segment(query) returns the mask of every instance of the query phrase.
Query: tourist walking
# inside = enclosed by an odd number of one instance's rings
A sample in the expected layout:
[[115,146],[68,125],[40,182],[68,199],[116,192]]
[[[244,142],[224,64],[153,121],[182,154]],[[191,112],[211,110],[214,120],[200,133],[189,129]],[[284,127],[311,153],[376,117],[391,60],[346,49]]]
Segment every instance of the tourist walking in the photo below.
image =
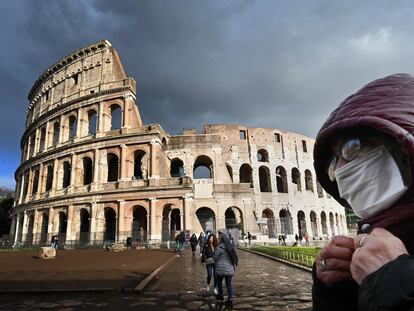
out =
[[210,286],[211,278],[214,277],[214,293],[217,294],[216,277],[215,271],[215,267],[214,254],[218,245],[218,241],[215,235],[213,234],[209,234],[203,252],[202,258],[202,262],[205,264],[207,272],[207,286],[206,288],[208,292],[210,290]]
[[196,248],[198,241],[198,240],[195,234],[192,234],[191,238],[190,239],[190,243],[192,251],[192,255],[193,257],[195,256]]
[[214,255],[216,277],[217,281],[216,281],[218,292],[216,297],[218,301],[223,301],[224,299],[222,283],[224,278],[226,284],[227,292],[227,296],[226,305],[233,305],[233,293],[232,278],[234,274],[236,266],[238,263],[238,258],[233,244],[229,239],[225,232],[221,232],[219,237],[220,243]]
[[247,235],[248,235],[249,246],[250,245],[251,245],[252,234],[251,236],[250,232],[249,231]]
[[286,235],[283,233],[281,236],[282,241],[282,245],[286,246]]
[[201,232],[199,236],[198,241],[200,248],[200,256],[202,256],[205,244],[205,238],[203,232]]

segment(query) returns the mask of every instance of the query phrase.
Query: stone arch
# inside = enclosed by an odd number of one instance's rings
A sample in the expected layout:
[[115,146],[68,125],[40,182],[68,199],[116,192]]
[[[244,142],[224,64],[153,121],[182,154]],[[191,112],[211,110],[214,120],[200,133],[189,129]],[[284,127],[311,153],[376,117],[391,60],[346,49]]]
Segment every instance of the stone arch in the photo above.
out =
[[132,237],[133,241],[140,240],[138,241],[143,242],[147,240],[147,230],[148,214],[146,208],[142,206],[138,205],[133,207],[133,218],[131,232]]
[[39,147],[39,151],[43,151],[45,149],[46,133],[46,129],[47,128],[43,127],[40,132],[40,138]]
[[176,236],[177,232],[183,230],[182,225],[181,213],[180,209],[172,204],[166,204],[163,209],[162,216],[162,240],[165,241],[174,240],[175,236]]
[[281,233],[284,234],[293,234],[293,230],[292,219],[290,212],[287,210],[283,209],[279,211],[279,216],[281,228]]
[[307,233],[305,214],[301,209],[297,214],[298,226],[298,231],[301,236],[304,237],[305,233]]
[[334,223],[334,216],[332,212],[330,212],[329,215],[329,223],[331,230],[332,235],[336,235],[336,233]]
[[[34,215],[31,215],[29,216],[28,217],[27,233],[26,240],[26,244],[28,245],[32,245],[34,241]],[[21,219],[21,226],[23,226],[23,216]],[[20,241],[22,240],[20,236]]]
[[80,219],[79,220],[80,222],[79,237],[78,241],[82,244],[84,244],[89,243],[90,239],[90,225],[91,217],[89,211],[85,208],[81,208],[80,211],[79,215]]
[[324,197],[323,190],[318,180],[316,180],[317,189],[318,197],[318,198],[322,198]]
[[43,245],[47,243],[48,241],[48,231],[49,217],[47,213],[45,212],[43,212],[41,216],[40,233],[40,244]]
[[114,243],[116,239],[116,235],[117,223],[116,224],[117,219],[115,210],[111,207],[105,207],[104,210],[104,217],[105,221],[104,228],[104,242],[107,243]]
[[110,106],[110,121],[111,127],[110,125],[110,130],[114,130],[121,129],[122,125],[122,109],[120,105],[115,103]]
[[250,165],[245,163],[243,164],[242,164],[239,170],[239,177],[240,183],[249,183],[252,188],[253,182],[252,173],[252,169]]
[[67,216],[65,212],[61,211],[58,214],[58,231],[59,243],[64,243],[66,240],[67,222]]
[[257,151],[257,161],[260,162],[269,162],[269,158],[268,153],[265,149],[261,149]]
[[72,114],[71,113],[68,117],[68,140],[74,139],[76,137],[77,133],[77,119],[76,115]]
[[180,177],[184,176],[184,164],[182,160],[178,158],[175,158],[171,160],[170,171],[170,176],[173,177]]
[[144,151],[139,149],[134,152],[134,172],[133,179],[147,179],[148,166],[147,159],[147,153]]
[[199,222],[204,232],[208,231],[215,232],[216,232],[216,217],[214,212],[211,208],[207,207],[201,207],[196,210],[196,215]]
[[335,227],[337,234],[341,234],[339,223],[339,217],[338,213],[335,213]]
[[62,188],[67,188],[71,183],[71,163],[70,165],[69,161],[64,161],[62,165],[63,165],[63,173]]
[[233,182],[233,170],[230,164],[226,163],[226,168],[232,182]]
[[313,237],[319,236],[318,235],[317,217],[317,216],[315,212],[311,210],[310,215],[311,233]]
[[87,185],[92,183],[93,181],[93,163],[91,158],[87,156],[82,158],[82,162],[83,166],[82,175],[83,185]]
[[274,214],[272,210],[268,208],[267,208],[262,211],[262,217],[265,221],[261,224],[262,229],[261,227],[262,234],[268,235],[269,238],[275,238],[276,236],[276,230]]
[[196,179],[213,178],[213,162],[210,157],[209,157],[205,155],[201,155],[196,158],[196,159],[194,163],[193,170],[193,178]]
[[53,165],[48,165],[47,168],[46,176],[46,180],[45,191],[50,191],[52,188],[53,182],[53,178],[54,172]]
[[291,172],[292,174],[292,183],[296,184],[297,188],[297,191],[301,191],[301,184],[300,173],[298,169],[294,167]]
[[[24,217],[23,215],[19,215],[17,216],[18,218],[18,223],[17,240],[18,242],[22,242],[23,229]],[[29,231],[28,232],[29,234]]]
[[310,170],[305,170],[305,190],[307,190],[313,192],[314,192],[313,181],[312,176],[312,172],[311,174]]
[[59,121],[55,121],[53,124],[53,128],[52,143],[53,146],[57,146],[55,145],[59,142],[60,130],[60,125]]
[[322,211],[321,214],[321,224],[322,234],[326,235],[328,234],[327,225],[327,220],[326,215],[324,211]]
[[259,169],[259,173],[260,191],[263,192],[272,192],[271,183],[270,172],[268,167],[264,166],[260,166]]
[[88,135],[95,135],[97,131],[97,112],[95,109],[91,109],[87,112],[88,118]]
[[119,160],[118,156],[114,153],[108,153],[107,156],[107,163],[108,167],[107,174],[107,182],[111,182],[118,181],[119,177]]
[[283,166],[278,166],[276,169],[276,175],[277,191],[280,193],[288,193],[288,188],[287,175],[286,171]]
[[243,225],[243,216],[242,211],[237,207],[234,206],[227,208],[225,212],[225,228],[228,229],[238,229],[242,235],[244,230]]

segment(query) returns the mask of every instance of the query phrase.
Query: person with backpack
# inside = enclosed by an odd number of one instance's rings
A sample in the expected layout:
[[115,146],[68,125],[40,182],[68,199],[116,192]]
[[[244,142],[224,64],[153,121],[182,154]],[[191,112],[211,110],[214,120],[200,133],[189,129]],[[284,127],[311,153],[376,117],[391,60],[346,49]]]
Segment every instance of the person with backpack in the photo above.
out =
[[191,238],[190,239],[190,243],[192,251],[192,255],[194,258],[196,250],[197,243],[198,245],[198,240],[195,234],[192,234]]
[[219,238],[220,243],[214,255],[214,259],[216,271],[216,275],[218,292],[216,297],[219,302],[224,300],[222,283],[224,278],[226,284],[227,292],[227,296],[226,304],[232,307],[233,303],[233,293],[232,278],[235,272],[235,269],[238,263],[238,257],[233,244],[225,232],[219,232],[220,235]]
[[200,247],[200,256],[202,256],[204,250],[205,242],[205,238],[203,232],[201,232],[198,239],[198,243]]
[[252,234],[251,236],[250,232],[248,232],[247,237],[248,235],[249,247],[251,244]]

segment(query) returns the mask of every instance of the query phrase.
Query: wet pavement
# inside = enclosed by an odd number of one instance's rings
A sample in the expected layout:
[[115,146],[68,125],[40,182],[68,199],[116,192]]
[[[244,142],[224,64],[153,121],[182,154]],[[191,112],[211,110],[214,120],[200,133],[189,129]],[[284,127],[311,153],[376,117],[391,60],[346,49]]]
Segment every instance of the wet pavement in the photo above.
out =
[[234,304],[232,308],[228,307],[223,303],[218,303],[212,291],[206,291],[206,271],[199,256],[193,257],[187,249],[182,256],[178,258],[155,280],[151,284],[144,294],[139,295],[133,292],[107,293],[75,293],[32,295],[0,295],[0,311],[9,310],[58,310],[62,311],[83,310],[160,310],[173,311],[196,310],[279,310],[293,311],[300,310],[311,310],[311,273],[243,251],[239,251],[239,265],[233,280],[234,294]]

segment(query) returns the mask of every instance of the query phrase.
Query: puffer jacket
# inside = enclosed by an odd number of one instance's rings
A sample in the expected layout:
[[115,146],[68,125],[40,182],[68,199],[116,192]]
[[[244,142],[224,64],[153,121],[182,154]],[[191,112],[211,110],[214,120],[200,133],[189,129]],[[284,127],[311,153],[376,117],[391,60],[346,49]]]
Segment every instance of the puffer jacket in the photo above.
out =
[[[329,149],[333,142],[341,137],[368,133],[388,136],[396,142],[406,154],[407,169],[414,175],[414,77],[407,74],[395,74],[371,82],[343,101],[330,115],[318,133],[314,148],[314,165],[318,180],[324,189],[343,205],[347,204],[339,196],[336,183],[331,182],[327,174],[327,164],[331,154]],[[365,311],[382,310],[414,310],[414,257],[407,255],[402,255],[365,278],[360,287],[355,283],[342,283],[328,288],[316,279],[315,267],[313,275],[314,281],[313,291],[314,311],[329,310]],[[384,228],[402,240],[410,254],[414,254],[414,188],[412,182],[405,194],[391,207],[377,215],[363,220],[358,223],[358,233],[368,233],[376,227]]]
[[231,257],[229,253],[225,248],[224,244],[220,244],[216,250],[214,254],[214,258],[216,273],[219,276],[230,276],[234,275],[235,268]]

